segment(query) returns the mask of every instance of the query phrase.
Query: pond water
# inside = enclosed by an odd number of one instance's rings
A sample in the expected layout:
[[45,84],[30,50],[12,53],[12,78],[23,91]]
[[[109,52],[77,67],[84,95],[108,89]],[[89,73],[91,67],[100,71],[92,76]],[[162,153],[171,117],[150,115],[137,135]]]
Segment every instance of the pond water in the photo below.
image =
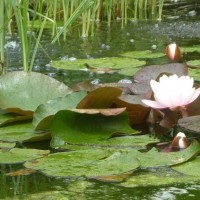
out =
[[[187,20],[186,18],[177,20],[173,19],[165,20],[161,22],[155,21],[146,21],[140,22],[132,21],[122,30],[119,23],[113,23],[110,29],[104,24],[99,24],[98,30],[93,38],[82,38],[78,37],[78,32],[74,33],[73,36],[68,36],[67,41],[60,41],[61,45],[50,43],[52,39],[50,34],[47,30],[42,40],[42,44],[48,56],[40,49],[35,62],[34,71],[41,72],[62,81],[68,85],[72,85],[81,81],[86,80],[92,81],[97,79],[101,82],[116,82],[125,78],[132,79],[132,76],[124,76],[117,74],[105,74],[101,75],[91,74],[87,72],[60,70],[51,67],[49,64],[51,60],[71,59],[74,58],[78,59],[83,58],[91,59],[94,58],[117,56],[122,53],[135,50],[151,50],[160,52],[164,52],[165,46],[169,43],[175,41],[181,46],[190,46],[194,44],[200,45],[200,22],[198,17]],[[128,188],[123,187],[116,183],[109,183],[81,178],[77,180],[60,179],[50,178],[38,173],[26,176],[18,176],[14,177],[6,176],[5,173],[18,169],[21,166],[1,166],[0,175],[0,180],[1,184],[0,191],[0,199],[78,199],[114,199],[134,200],[137,199],[150,199],[154,200],[163,199],[198,199],[200,192],[200,184],[196,183],[169,185],[162,187],[157,186]],[[6,52],[7,60],[6,62],[7,70],[22,70],[21,63],[18,39],[14,36],[7,36]],[[151,64],[169,62],[165,59],[147,59],[147,65]],[[49,149],[49,143],[38,143],[40,149]],[[22,144],[26,147],[31,147],[36,148],[35,144]],[[194,58],[199,56],[199,54],[191,54]]]

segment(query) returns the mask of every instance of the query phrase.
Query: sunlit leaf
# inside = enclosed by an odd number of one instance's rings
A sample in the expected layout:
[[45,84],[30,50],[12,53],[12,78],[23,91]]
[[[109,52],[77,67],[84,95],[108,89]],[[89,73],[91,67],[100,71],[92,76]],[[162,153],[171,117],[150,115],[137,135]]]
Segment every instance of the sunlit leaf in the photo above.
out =
[[42,129],[49,128],[53,115],[54,115],[60,110],[68,109],[72,109],[76,108],[77,104],[87,95],[86,91],[81,91],[79,92],[71,93],[63,97],[60,97],[50,100],[46,103],[39,106],[38,107],[35,112],[33,116],[33,125],[36,130],[38,129]]
[[24,163],[22,162],[33,160],[44,156],[50,153],[49,152],[48,150],[26,149],[14,148],[8,151],[0,152],[0,164],[13,164]]
[[0,141],[0,149],[10,149],[15,147],[16,143],[14,142],[4,142]]
[[[112,153],[108,151],[104,150],[82,150],[84,151],[79,151],[65,152],[52,154],[47,157],[42,158],[35,161],[33,163],[29,162],[25,163],[25,167],[36,170],[39,170],[49,176],[64,177],[76,177],[78,176],[95,177],[113,175],[121,174],[138,168],[140,164],[137,159],[132,156],[132,151],[119,151]],[[54,167],[58,165],[60,167]]]
[[10,72],[5,74],[0,77],[0,107],[3,109],[8,109],[9,111],[22,113],[25,112],[32,112],[41,104],[46,102],[51,99],[61,96],[64,96],[71,91],[66,85],[54,79],[40,73],[32,72],[27,72],[22,71],[18,72]]

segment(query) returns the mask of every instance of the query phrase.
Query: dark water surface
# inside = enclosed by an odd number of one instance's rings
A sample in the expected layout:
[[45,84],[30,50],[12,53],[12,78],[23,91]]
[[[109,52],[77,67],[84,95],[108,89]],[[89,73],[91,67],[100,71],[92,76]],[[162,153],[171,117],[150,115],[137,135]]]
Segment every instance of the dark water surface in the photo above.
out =
[[[39,71],[62,81],[69,85],[85,80],[94,80],[98,78],[102,82],[107,82],[118,81],[123,78],[130,78],[115,74],[114,76],[106,75],[92,75],[86,72],[58,70],[52,68],[48,65],[51,60],[55,60],[77,58],[93,58],[117,56],[121,53],[128,51],[139,50],[152,50],[160,52],[164,52],[165,46],[170,42],[175,41],[181,46],[190,46],[193,44],[200,44],[200,22],[198,18],[186,20],[184,19],[177,20],[175,19],[165,20],[161,22],[155,21],[146,21],[140,22],[130,21],[127,27],[122,30],[119,23],[114,23],[110,29],[104,24],[99,25],[94,37],[86,38],[78,38],[78,31],[71,36],[68,36],[67,41],[60,40],[60,44],[51,44],[51,35],[47,30],[42,40],[42,44],[48,56],[40,49],[34,65],[34,71]],[[98,181],[92,181],[88,182],[83,179],[77,181],[48,178],[41,174],[36,174],[25,176],[9,177],[4,174],[21,166],[1,166],[0,173],[0,199],[73,199],[89,200],[97,199],[101,200],[110,199],[137,200],[150,199],[154,200],[165,199],[183,199],[187,200],[194,199],[198,199],[200,195],[200,184],[192,184],[172,185],[164,187],[147,187],[125,188],[113,183],[102,183]],[[19,42],[16,36],[7,36],[6,51],[6,62],[7,70],[22,70],[22,66],[20,57]],[[31,195],[46,191],[56,191],[49,196],[47,194],[42,196]],[[150,60],[146,60],[148,64],[159,63],[159,60]],[[46,144],[40,144],[44,149]]]

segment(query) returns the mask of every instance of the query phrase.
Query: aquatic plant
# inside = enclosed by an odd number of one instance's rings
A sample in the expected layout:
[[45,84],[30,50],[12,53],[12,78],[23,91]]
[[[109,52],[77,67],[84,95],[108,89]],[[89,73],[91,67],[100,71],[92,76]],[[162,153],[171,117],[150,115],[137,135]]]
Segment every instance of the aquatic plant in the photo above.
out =
[[189,104],[195,100],[197,99],[200,94],[200,88],[196,89],[193,86],[194,82],[193,78],[191,78],[188,76],[183,76],[179,77],[175,74],[168,77],[167,75],[162,75],[164,76],[160,77],[159,82],[155,81],[156,80],[151,80],[150,84],[154,94],[155,101],[149,100],[142,100],[142,102],[151,107],[159,109],[168,108],[172,109],[170,110],[175,110],[179,108],[179,107],[183,107]]

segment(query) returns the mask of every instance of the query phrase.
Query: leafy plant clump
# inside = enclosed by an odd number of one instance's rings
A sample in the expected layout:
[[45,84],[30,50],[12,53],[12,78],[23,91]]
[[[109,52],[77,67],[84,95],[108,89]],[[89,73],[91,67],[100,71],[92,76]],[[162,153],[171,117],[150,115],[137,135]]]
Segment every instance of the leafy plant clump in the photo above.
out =
[[[196,163],[200,151],[200,147],[197,136],[192,135],[192,132],[198,131],[198,123],[191,126],[192,120],[192,116],[197,120],[200,113],[199,106],[199,99],[187,106],[188,117],[175,120],[173,112],[168,109],[158,110],[149,107],[142,103],[142,99],[151,98],[150,80],[155,80],[163,74],[177,74],[177,76],[188,75],[188,70],[186,65],[178,63],[148,66],[137,71],[133,78],[133,83],[122,83],[92,85],[84,84],[75,90],[56,80],[39,73],[31,72],[12,72],[5,74],[0,77],[0,90],[1,98],[0,105],[1,109],[0,120],[0,138],[1,142],[0,163],[4,164],[17,163],[24,163],[24,167],[30,170],[31,174],[34,171],[40,171],[48,176],[59,177],[77,177],[82,176],[107,181],[123,182],[125,187],[132,187],[133,183],[133,176],[140,176],[139,171],[143,170],[147,171],[151,168],[174,170],[174,177],[178,175],[175,172],[183,170],[184,176],[183,181],[196,180],[199,178],[189,176],[184,170],[186,168],[184,163]],[[181,130],[189,130],[187,138],[190,143],[189,147],[183,150],[177,151],[170,145],[174,137],[170,137],[171,130],[176,134],[174,125],[178,125]],[[42,141],[44,140],[50,140],[50,147],[58,150],[54,153],[35,149],[29,150],[21,148],[17,148],[16,144],[21,143]],[[159,174],[153,174],[160,180],[162,174],[159,170]],[[168,183],[176,182],[178,180],[171,177]],[[195,139],[190,139],[190,135],[197,138]],[[60,168],[55,168],[55,165],[60,166]],[[138,185],[145,184],[138,182]],[[61,150],[65,152],[58,152]]]

